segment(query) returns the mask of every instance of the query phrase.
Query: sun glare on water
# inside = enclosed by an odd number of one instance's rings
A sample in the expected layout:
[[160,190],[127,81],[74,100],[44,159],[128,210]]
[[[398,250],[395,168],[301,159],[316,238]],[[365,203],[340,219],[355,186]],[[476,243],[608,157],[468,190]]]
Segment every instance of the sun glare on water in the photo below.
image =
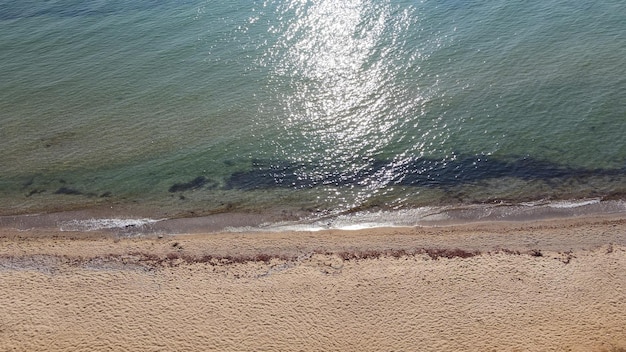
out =
[[[425,149],[424,136],[432,140],[427,131],[420,139],[407,134],[407,130],[415,127],[424,112],[428,91],[422,91],[416,81],[405,86],[403,76],[410,74],[415,78],[426,53],[408,43],[405,35],[409,27],[418,24],[418,14],[410,8],[396,8],[388,1],[353,0],[349,1],[292,1],[279,8],[284,14],[285,21],[270,28],[280,36],[267,53],[272,69],[272,85],[280,88],[276,94],[280,112],[277,123],[282,130],[274,145],[284,159],[303,167],[299,170],[305,178],[323,183],[331,172],[347,178],[359,173],[369,173],[374,162],[381,159],[392,160],[387,167],[374,173],[361,183],[360,197],[365,198],[373,191],[388,186],[395,172],[414,155],[415,150]],[[393,144],[398,144],[399,154],[383,155]]]

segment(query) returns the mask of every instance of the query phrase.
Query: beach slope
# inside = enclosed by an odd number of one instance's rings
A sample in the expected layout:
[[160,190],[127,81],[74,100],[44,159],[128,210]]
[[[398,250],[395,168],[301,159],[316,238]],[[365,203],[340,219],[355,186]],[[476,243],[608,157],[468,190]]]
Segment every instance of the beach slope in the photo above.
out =
[[352,231],[248,233],[233,233],[123,238],[111,234],[0,229],[0,350],[7,351],[160,351],[583,351],[625,351],[626,342],[626,218],[607,217],[516,223],[488,223],[434,228],[389,228]]

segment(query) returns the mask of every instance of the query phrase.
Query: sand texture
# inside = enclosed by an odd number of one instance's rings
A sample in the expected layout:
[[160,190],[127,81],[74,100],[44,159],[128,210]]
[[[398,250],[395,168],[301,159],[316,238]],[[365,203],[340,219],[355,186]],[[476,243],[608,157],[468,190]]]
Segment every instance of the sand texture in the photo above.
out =
[[348,231],[285,233],[234,233],[201,235],[129,238],[94,233],[20,232],[9,229],[0,230],[0,351],[624,351],[626,347],[626,219],[616,217],[517,223],[495,223],[436,228],[397,228]]

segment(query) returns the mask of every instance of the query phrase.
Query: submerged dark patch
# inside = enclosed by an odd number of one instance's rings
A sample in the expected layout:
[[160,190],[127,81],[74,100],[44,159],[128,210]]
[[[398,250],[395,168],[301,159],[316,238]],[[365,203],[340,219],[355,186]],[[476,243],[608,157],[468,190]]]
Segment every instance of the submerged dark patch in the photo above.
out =
[[180,192],[199,188],[207,184],[208,180],[205,176],[200,176],[188,182],[184,183],[177,183],[173,185],[169,188],[169,192]]
[[30,178],[26,180],[22,185],[22,189],[25,189],[33,185],[34,181],[34,178]]
[[31,189],[26,195],[26,197],[29,197],[33,195],[40,194],[46,192],[46,190],[42,189]]
[[316,169],[315,164],[294,164],[253,161],[253,170],[233,173],[226,181],[225,189],[261,189],[278,187],[301,188],[310,188],[322,185],[344,186],[353,185],[364,185],[383,182],[390,185],[429,187],[448,187],[477,182],[490,179],[511,177],[526,180],[548,180],[579,177],[618,175],[626,175],[626,169],[593,169],[573,168],[525,157],[512,160],[500,160],[482,155],[453,160],[440,160],[425,158],[416,158],[409,162],[400,165],[390,161],[376,160],[358,171],[350,172],[337,171],[321,173],[311,171]]
[[53,193],[55,194],[74,195],[82,195],[83,193],[75,189],[64,187],[62,187]]

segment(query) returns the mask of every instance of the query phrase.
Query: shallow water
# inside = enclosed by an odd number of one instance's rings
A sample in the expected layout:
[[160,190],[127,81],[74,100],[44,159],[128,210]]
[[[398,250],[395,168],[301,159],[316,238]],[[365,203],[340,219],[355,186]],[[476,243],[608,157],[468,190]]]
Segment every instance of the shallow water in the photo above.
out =
[[96,212],[156,219],[224,213],[270,214],[274,217],[293,218],[471,204],[512,204],[549,199],[622,199],[626,188],[626,100],[622,99],[626,86],[626,4],[619,0],[584,5],[556,0],[518,4],[502,1],[491,2],[362,0],[336,1],[182,1],[167,4],[144,0],[132,2],[0,2],[0,67],[3,71],[0,90],[0,215],[91,209]]

